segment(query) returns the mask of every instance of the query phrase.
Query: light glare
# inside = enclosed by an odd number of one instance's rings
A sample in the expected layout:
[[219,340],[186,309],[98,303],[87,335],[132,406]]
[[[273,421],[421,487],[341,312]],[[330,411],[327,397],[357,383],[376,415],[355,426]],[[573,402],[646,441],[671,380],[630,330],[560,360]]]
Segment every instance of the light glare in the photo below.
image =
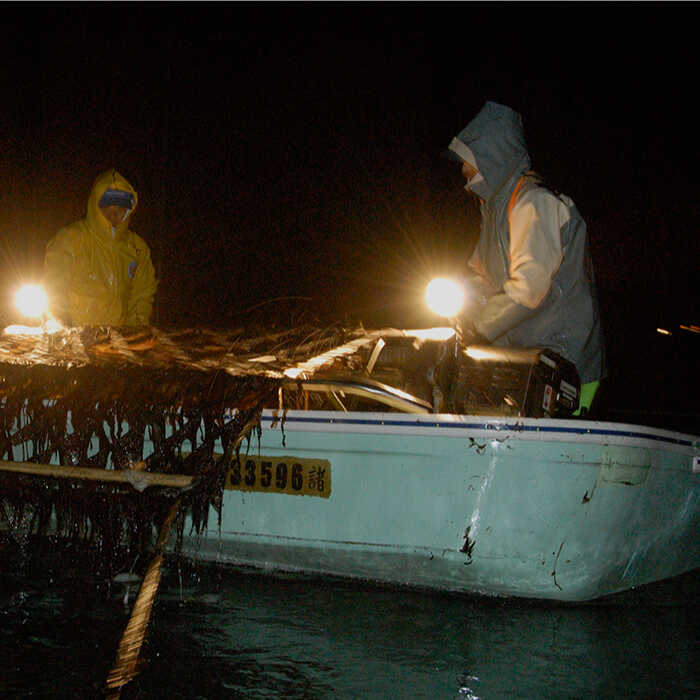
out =
[[487,350],[477,347],[468,347],[466,350],[466,354],[473,359],[480,360],[486,359],[491,357],[491,353]]
[[436,278],[430,282],[427,288],[425,297],[428,308],[435,313],[446,318],[454,318],[461,312],[464,307],[466,298],[464,287],[460,284],[452,280],[445,278]]
[[41,318],[48,310],[48,298],[43,288],[38,285],[28,284],[20,288],[15,295],[15,304],[20,313],[29,318]]
[[446,327],[437,327],[435,328],[407,330],[403,333],[409,337],[415,337],[420,340],[424,341],[428,340],[439,341],[447,341],[455,336],[455,332],[454,328]]

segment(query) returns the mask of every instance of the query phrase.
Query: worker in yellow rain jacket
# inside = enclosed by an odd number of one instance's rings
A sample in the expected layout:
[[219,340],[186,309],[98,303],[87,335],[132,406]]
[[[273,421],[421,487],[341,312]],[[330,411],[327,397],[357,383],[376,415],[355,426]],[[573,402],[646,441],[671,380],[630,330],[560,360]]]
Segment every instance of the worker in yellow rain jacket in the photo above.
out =
[[47,245],[45,260],[45,283],[49,297],[52,315],[64,323],[75,326],[97,325],[114,326],[136,326],[149,324],[157,284],[149,248],[143,239],[128,228],[128,222],[136,207],[137,195],[130,183],[115,170],[109,170],[96,178],[89,198],[86,218],[61,229]]

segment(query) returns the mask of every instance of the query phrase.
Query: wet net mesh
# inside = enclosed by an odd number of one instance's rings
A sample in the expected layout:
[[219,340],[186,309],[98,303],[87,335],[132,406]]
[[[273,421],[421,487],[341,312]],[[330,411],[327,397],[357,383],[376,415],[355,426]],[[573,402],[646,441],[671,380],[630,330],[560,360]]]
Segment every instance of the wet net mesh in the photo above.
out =
[[[157,529],[178,498],[181,504],[175,528],[177,544],[181,542],[187,514],[197,534],[205,528],[211,508],[220,516],[225,472],[246,441],[255,440],[261,409],[276,406],[285,371],[348,341],[359,333],[336,328],[301,327],[268,335],[197,329],[168,333],[152,328],[74,328],[47,336],[0,335],[0,459],[4,463],[30,463],[90,471],[91,478],[62,478],[0,470],[0,529],[18,541],[46,533],[87,543],[100,566],[113,571],[137,560],[147,560]],[[137,479],[143,473],[192,476],[186,488],[155,484],[147,487]],[[123,471],[131,479],[115,483],[99,477],[107,470]]]

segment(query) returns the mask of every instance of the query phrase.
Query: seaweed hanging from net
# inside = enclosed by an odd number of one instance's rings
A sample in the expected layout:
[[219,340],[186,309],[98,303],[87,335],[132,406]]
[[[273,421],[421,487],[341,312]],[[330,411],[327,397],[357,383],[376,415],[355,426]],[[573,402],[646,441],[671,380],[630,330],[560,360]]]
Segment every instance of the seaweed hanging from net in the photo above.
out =
[[[241,333],[195,330],[166,334],[156,329],[106,329],[88,328],[35,338],[0,336],[0,461],[79,469],[80,478],[49,478],[41,475],[0,471],[0,528],[12,533],[17,541],[46,533],[88,544],[97,562],[111,574],[128,562],[147,561],[158,528],[178,498],[180,507],[175,525],[176,552],[181,545],[187,517],[197,535],[207,528],[210,511],[221,517],[225,472],[246,438],[255,432],[263,406],[274,406],[284,370],[342,342],[344,333],[333,328],[321,332],[307,328],[250,338]],[[143,474],[188,476],[192,482],[184,487],[143,484]],[[102,475],[110,471],[122,472],[129,479],[117,482],[103,480]]]

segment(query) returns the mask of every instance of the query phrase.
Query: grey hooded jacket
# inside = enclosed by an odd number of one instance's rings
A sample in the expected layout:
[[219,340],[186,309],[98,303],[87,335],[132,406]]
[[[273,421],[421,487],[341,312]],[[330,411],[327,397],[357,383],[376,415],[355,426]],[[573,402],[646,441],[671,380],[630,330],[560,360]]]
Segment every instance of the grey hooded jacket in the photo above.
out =
[[486,271],[491,287],[496,290],[474,320],[475,328],[497,346],[549,347],[575,364],[583,383],[599,380],[605,375],[604,347],[593,272],[587,242],[586,224],[575,206],[570,206],[570,217],[560,230],[563,260],[553,279],[549,292],[536,308],[530,309],[512,300],[503,290],[503,286],[510,276],[510,233],[508,215],[512,195],[518,186],[516,200],[535,187],[543,187],[540,178],[530,171],[531,164],[524,138],[521,116],[510,108],[493,102],[487,102],[477,115],[455,138],[471,150],[483,179],[468,188],[481,198],[481,230],[476,252]]

